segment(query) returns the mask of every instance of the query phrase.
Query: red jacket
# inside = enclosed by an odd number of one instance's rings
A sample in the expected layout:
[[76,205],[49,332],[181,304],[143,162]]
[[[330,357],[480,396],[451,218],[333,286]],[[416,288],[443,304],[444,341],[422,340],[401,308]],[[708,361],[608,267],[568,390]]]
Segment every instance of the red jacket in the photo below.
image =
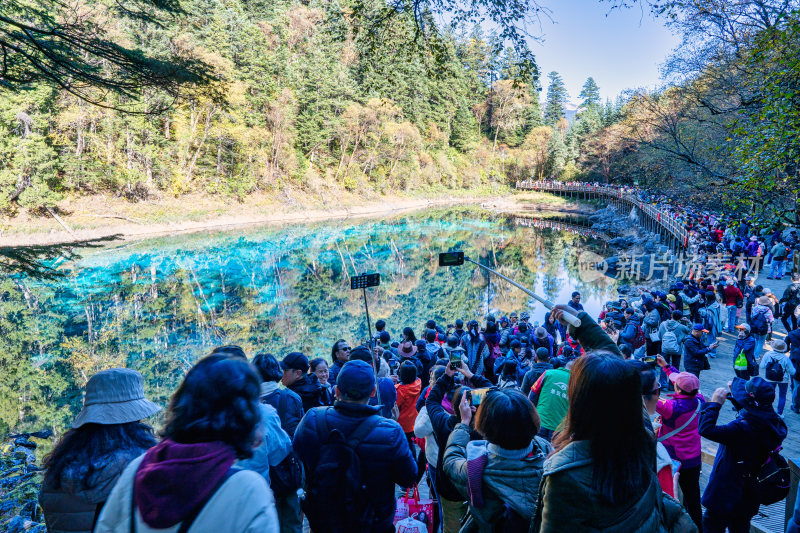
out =
[[399,411],[398,422],[406,434],[414,431],[414,424],[417,414],[416,403],[421,391],[421,381],[418,377],[413,383],[406,385],[399,383],[395,385],[397,393],[397,404]]
[[731,306],[736,305],[739,300],[744,298],[740,290],[734,285],[726,285],[723,291],[723,299],[726,306]]

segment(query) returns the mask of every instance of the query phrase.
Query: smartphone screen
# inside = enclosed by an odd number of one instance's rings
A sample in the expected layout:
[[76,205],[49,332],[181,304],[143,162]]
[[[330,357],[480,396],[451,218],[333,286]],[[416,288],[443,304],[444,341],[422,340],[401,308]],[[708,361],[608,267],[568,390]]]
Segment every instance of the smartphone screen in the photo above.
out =
[[451,364],[451,366],[455,367],[459,367],[461,365],[461,361],[462,361],[460,353],[455,352],[451,352],[449,356],[449,360]]
[[470,392],[470,401],[471,405],[475,406],[479,406],[487,392],[489,391],[489,388],[481,388],[477,389],[472,389]]

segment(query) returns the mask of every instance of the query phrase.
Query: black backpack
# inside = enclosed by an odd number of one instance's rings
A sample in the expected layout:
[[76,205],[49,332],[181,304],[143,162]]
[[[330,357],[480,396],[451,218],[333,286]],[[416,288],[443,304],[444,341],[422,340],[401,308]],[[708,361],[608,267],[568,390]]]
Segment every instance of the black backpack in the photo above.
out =
[[751,331],[753,334],[764,335],[769,331],[765,313],[762,312],[758,313],[753,313],[750,320]]
[[765,376],[768,381],[782,382],[784,377],[784,369],[780,362],[776,358],[771,358],[767,364],[765,370]]
[[800,286],[793,285],[791,286],[787,300],[787,304],[791,306],[795,306],[800,305]]
[[791,485],[791,473],[787,460],[779,453],[782,447],[778,447],[777,449],[770,451],[766,461],[760,466],[759,471],[755,478],[756,493],[758,501],[763,505],[770,505],[779,502],[788,496]]
[[326,408],[316,418],[321,443],[317,465],[308,477],[305,499],[302,503],[302,509],[308,519],[310,527],[315,533],[340,533],[371,530],[374,520],[374,510],[369,503],[370,498],[365,482],[360,459],[356,452],[357,447],[375,428],[380,418],[377,414],[363,420],[347,438],[340,430],[328,428],[327,417],[331,408]]
[[[271,466],[269,470],[270,485],[275,497],[285,497],[296,493],[303,485],[303,468],[302,463],[294,450],[290,450],[284,459],[277,465]],[[278,413],[285,412],[288,395],[287,391],[281,391],[279,395]]]

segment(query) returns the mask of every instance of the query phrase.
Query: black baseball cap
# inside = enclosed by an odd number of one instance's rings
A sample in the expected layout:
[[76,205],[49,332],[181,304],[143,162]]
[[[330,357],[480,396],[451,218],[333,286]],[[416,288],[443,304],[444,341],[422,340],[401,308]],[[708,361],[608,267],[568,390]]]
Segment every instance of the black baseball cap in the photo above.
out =
[[308,358],[303,354],[299,352],[291,352],[282,360],[280,364],[283,370],[300,370],[304,373],[308,372],[309,366]]

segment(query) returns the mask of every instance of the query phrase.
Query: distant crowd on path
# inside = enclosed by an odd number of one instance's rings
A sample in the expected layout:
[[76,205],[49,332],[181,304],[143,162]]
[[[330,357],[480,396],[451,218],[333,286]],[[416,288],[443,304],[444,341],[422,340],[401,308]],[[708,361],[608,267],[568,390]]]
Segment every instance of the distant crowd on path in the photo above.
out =
[[[343,338],[332,343],[330,356],[311,359],[301,352],[290,352],[280,359],[262,351],[249,360],[239,346],[220,346],[188,372],[166,409],[158,436],[143,422],[161,409],[145,398],[141,374],[129,369],[109,369],[89,379],[82,411],[45,460],[40,500],[49,532],[301,532],[305,518],[314,533],[354,531],[390,532],[399,527],[442,532],[687,531],[746,531],[762,500],[759,474],[788,433],[781,415],[789,382],[793,390],[792,410],[796,410],[800,356],[800,333],[796,322],[800,300],[800,275],[779,299],[749,281],[743,292],[734,281],[678,280],[666,291],[643,291],[637,296],[607,303],[597,322],[584,311],[580,293],[534,322],[527,311],[476,321],[455,320],[445,327],[429,319],[418,337],[410,326],[393,335],[383,319],[375,324],[377,332],[367,345],[353,347]],[[715,358],[731,357],[732,382],[707,398],[700,394],[701,374]],[[424,513],[397,496],[399,487],[412,488],[425,478],[435,502]],[[701,436],[720,444],[707,488],[700,495]],[[774,338],[764,350],[774,317],[788,312],[790,332],[784,340]],[[720,354],[716,339],[726,325],[739,332],[733,354]],[[733,422],[718,424],[719,412],[728,399],[739,414]],[[744,313],[722,322],[721,306]],[[563,313],[577,314],[581,327],[568,326]],[[778,412],[772,407],[778,390]]]
[[[800,250],[800,230],[775,217],[769,219],[754,215],[737,216],[717,213],[710,210],[679,202],[670,196],[628,186],[590,184],[581,182],[559,183],[563,185],[590,186],[606,188],[634,197],[644,204],[652,205],[673,219],[687,231],[688,238],[685,246],[690,253],[699,256],[699,262],[704,263],[718,254],[726,259],[722,267],[732,271],[741,282],[748,271],[757,271],[769,264],[768,279],[779,279],[791,273],[791,266],[797,251]],[[536,184],[551,185],[558,182],[543,181]]]

